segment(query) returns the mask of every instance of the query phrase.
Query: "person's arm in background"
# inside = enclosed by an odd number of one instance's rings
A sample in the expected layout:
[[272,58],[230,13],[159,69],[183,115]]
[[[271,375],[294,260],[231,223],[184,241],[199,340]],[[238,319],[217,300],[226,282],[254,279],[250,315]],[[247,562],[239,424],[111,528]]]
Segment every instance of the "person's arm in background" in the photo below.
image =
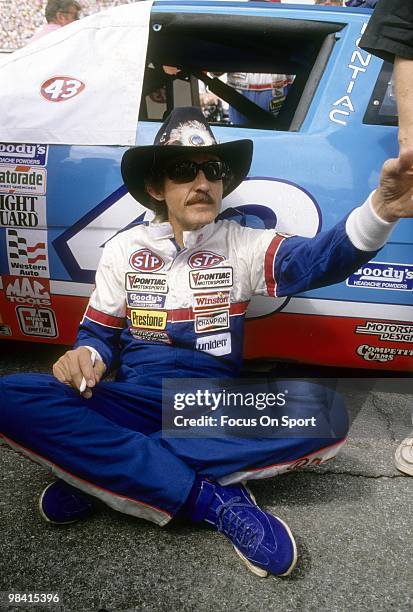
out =
[[409,0],[379,0],[374,12],[361,39],[359,46],[370,53],[387,61],[394,62],[394,77],[396,98],[399,118],[399,139],[400,151],[402,159],[406,159],[405,154],[409,157],[413,154],[413,2]]
[[[413,156],[413,46],[411,59],[400,57],[396,57],[395,62],[394,74],[395,82],[395,89],[399,119],[399,132],[398,136],[400,149],[400,154],[404,156],[405,154]],[[413,22],[411,27],[413,28]]]

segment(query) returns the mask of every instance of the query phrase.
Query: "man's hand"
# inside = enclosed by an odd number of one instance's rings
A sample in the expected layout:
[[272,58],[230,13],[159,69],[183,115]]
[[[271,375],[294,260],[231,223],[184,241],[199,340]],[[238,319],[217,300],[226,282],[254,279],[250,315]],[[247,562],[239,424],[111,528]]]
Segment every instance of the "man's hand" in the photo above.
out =
[[375,211],[383,220],[391,222],[406,217],[413,217],[413,148],[408,148],[401,151],[398,159],[390,159],[385,162],[382,169],[380,180],[380,185],[373,195],[372,200],[372,204]]
[[92,395],[92,389],[101,379],[106,369],[106,365],[97,358],[94,365],[92,364],[91,353],[86,347],[79,347],[78,349],[67,351],[53,366],[53,375],[61,382],[70,386],[79,391],[83,376],[87,385],[85,390],[81,395],[88,400]]

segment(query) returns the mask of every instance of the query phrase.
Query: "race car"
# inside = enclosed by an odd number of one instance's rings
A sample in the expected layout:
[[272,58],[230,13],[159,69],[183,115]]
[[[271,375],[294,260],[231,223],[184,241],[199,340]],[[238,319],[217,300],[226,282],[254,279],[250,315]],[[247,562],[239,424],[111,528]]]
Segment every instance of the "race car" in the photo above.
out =
[[[397,155],[397,115],[392,83],[392,66],[359,49],[358,42],[368,22],[370,10],[256,2],[178,0],[146,2],[120,6],[73,23],[1,60],[0,142],[0,338],[71,344],[93,287],[95,272],[104,244],[120,230],[151,219],[153,214],[127,194],[120,172],[120,160],[128,145],[152,143],[164,116],[176,106],[201,105],[206,91],[223,112],[207,114],[215,135],[221,142],[242,138],[254,140],[254,158],[248,178],[224,201],[221,216],[252,227],[273,228],[285,233],[312,236],[331,227],[364,200],[376,185],[383,160]],[[288,299],[254,298],[249,305],[244,355],[247,359],[276,360],[379,370],[412,371],[413,362],[413,219],[400,221],[389,242],[374,259],[339,284],[303,293]],[[229,84],[244,78],[248,84],[254,80],[244,75],[259,75],[258,82],[276,83],[275,75],[288,75],[288,88],[273,92],[278,104],[276,113]]]

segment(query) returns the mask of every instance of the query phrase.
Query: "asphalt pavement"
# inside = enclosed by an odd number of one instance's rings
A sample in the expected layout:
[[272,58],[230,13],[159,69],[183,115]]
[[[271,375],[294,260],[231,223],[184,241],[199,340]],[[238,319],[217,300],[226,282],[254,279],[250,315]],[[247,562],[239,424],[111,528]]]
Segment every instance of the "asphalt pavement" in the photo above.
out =
[[[0,480],[0,589],[3,599],[10,592],[59,592],[62,601],[49,607],[0,605],[1,610],[61,610],[73,612],[91,611],[195,611],[199,612],[244,611],[318,611],[400,611],[411,612],[413,599],[412,539],[413,535],[413,479],[398,472],[393,465],[393,455],[398,442],[412,430],[411,419],[413,382],[412,378],[386,379],[342,379],[339,388],[347,401],[352,423],[348,442],[337,458],[317,468],[308,468],[269,480],[252,482],[251,487],[260,505],[287,521],[296,537],[301,558],[291,577],[259,579],[247,570],[225,538],[203,526],[172,524],[164,528],[120,514],[104,507],[88,521],[57,528],[44,522],[37,511],[37,496],[52,479],[47,471],[3,446],[0,450],[1,475]],[[1,343],[0,375],[18,371],[46,371],[62,349],[28,344]]]

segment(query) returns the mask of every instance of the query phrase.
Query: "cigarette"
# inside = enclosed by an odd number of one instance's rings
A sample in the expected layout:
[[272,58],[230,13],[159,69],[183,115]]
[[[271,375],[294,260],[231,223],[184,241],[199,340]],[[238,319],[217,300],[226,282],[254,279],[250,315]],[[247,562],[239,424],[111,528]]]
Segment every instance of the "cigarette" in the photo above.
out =
[[[79,389],[79,391],[81,394],[86,390],[87,386],[85,377],[82,377],[82,380]],[[96,352],[94,351],[90,353],[91,358],[92,366],[94,366],[96,358]]]

